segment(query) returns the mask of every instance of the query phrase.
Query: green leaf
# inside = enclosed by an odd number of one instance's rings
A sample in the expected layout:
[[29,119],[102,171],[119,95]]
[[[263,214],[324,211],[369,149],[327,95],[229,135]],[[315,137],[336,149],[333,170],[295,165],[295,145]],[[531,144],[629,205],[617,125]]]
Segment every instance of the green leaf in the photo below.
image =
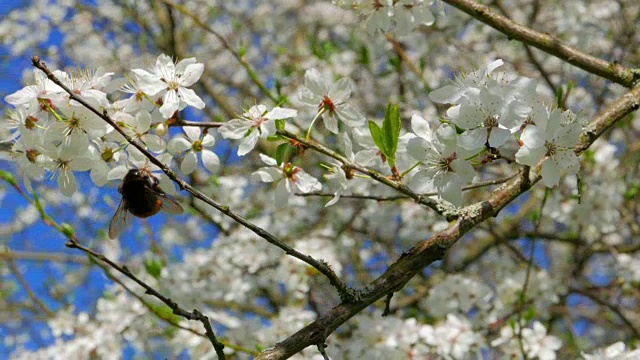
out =
[[532,321],[536,318],[536,311],[534,306],[529,306],[524,316],[525,321],[528,323]]
[[359,63],[365,65],[369,65],[371,62],[370,55],[369,51],[367,47],[363,45],[363,46],[360,47],[359,52]]
[[399,57],[390,57],[389,60],[390,65],[396,69],[397,70],[401,68],[402,61],[401,60]]
[[280,166],[284,160],[285,159],[286,151],[288,147],[289,144],[287,143],[283,143],[278,146],[276,152],[276,157],[277,165]]
[[155,304],[150,302],[146,304],[150,309],[153,312],[162,318],[167,320],[174,324],[179,324],[182,319],[181,317],[173,313],[172,309],[165,305]]
[[370,120],[368,123],[370,132],[375,144],[386,157],[387,150],[386,152],[386,144],[383,132],[381,128],[374,122]]
[[637,197],[640,192],[640,184],[636,183],[637,184],[630,184],[627,190],[624,194],[624,199],[628,201],[633,199]]
[[284,130],[285,128],[285,120],[283,119],[279,119],[275,121],[276,129],[279,130]]
[[161,273],[163,266],[162,262],[155,259],[146,259],[145,262],[145,268],[148,274],[159,280]]
[[385,115],[385,119],[383,123],[383,132],[385,136],[385,140],[387,153],[384,154],[388,158],[390,165],[395,166],[395,153],[396,153],[402,125],[400,115],[400,110],[398,105],[389,104]]
[[279,135],[275,134],[273,135],[269,135],[266,139],[268,140],[266,141],[272,142],[281,140],[281,137]]

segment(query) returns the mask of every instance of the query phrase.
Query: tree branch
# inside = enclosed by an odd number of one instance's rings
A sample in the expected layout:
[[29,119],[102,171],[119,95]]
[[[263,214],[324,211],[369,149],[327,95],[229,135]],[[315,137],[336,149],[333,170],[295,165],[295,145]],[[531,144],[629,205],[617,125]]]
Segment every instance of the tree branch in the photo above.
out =
[[602,77],[629,88],[633,87],[640,79],[640,70],[627,68],[615,62],[609,62],[585,53],[571,46],[548,34],[541,33],[519,24],[493,11],[488,7],[470,0],[442,0],[448,4],[455,7],[482,22],[507,35],[509,39],[515,39],[526,45],[530,45],[588,72]]

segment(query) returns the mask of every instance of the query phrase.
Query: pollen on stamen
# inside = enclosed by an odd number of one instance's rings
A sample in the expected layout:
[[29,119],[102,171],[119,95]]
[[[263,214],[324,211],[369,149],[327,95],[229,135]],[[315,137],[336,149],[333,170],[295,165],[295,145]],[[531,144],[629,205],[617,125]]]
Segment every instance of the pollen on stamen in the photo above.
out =
[[335,105],[328,95],[325,95],[323,99],[323,100],[318,107],[318,111],[323,109],[328,110],[331,116],[336,111],[336,107]]

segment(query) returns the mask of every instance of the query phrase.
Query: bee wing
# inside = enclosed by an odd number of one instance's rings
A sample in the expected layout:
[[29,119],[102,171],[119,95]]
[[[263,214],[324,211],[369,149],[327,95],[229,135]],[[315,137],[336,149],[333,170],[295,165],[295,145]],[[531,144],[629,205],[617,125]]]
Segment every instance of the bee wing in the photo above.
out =
[[128,225],[130,221],[129,211],[127,209],[126,200],[122,199],[110,223],[109,230],[109,238],[113,239],[117,238],[124,230]]
[[158,193],[159,200],[161,201],[161,210],[168,214],[177,215],[183,213],[183,208],[179,203],[163,193]]

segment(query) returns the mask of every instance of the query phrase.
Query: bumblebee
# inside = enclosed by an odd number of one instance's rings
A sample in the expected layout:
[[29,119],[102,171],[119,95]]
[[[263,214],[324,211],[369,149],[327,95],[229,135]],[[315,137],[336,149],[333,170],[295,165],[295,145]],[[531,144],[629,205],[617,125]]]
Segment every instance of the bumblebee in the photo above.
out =
[[159,186],[159,180],[146,168],[140,169],[131,169],[125,176],[118,190],[122,197],[121,201],[110,223],[109,230],[109,237],[113,239],[117,238],[129,225],[131,221],[130,214],[140,218],[146,218],[154,215],[161,210],[169,214],[179,214],[183,212],[182,206],[166,194]]

